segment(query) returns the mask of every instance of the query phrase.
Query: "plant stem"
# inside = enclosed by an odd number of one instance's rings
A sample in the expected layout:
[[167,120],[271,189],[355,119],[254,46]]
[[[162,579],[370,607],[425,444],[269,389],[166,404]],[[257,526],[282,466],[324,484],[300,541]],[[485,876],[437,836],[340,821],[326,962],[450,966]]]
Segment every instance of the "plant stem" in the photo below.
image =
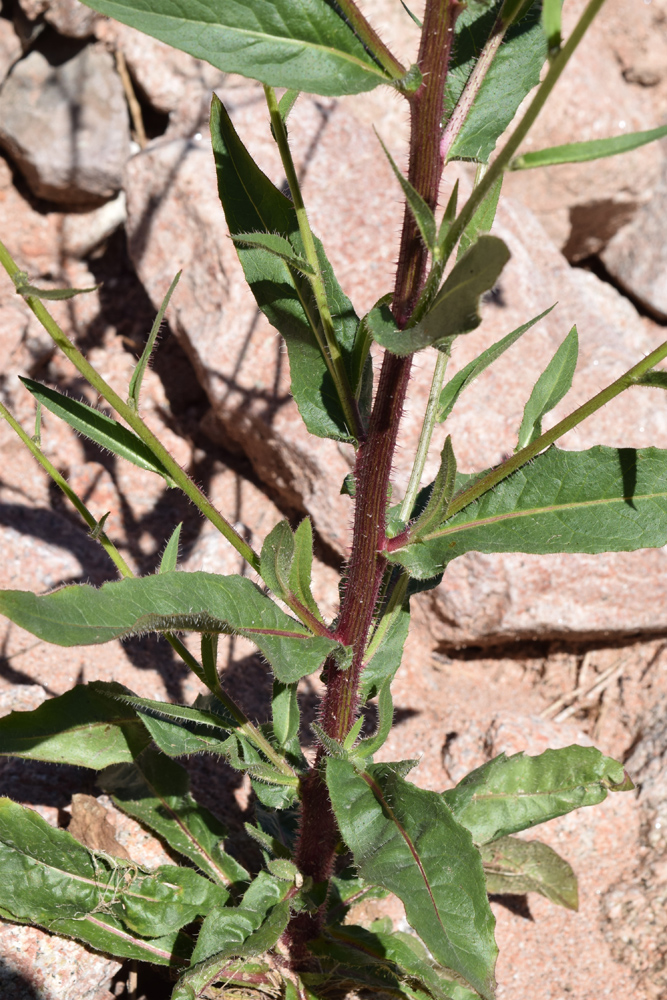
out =
[[401,79],[406,73],[405,69],[366,19],[353,0],[336,0],[336,4],[355,33],[370,53],[393,79]]
[[[352,550],[336,639],[354,647],[353,663],[347,670],[340,670],[331,657],[326,666],[327,689],[322,704],[320,722],[326,734],[342,743],[354,722],[357,710],[359,681],[367,643],[386,563],[382,551],[385,543],[386,513],[390,472],[410,370],[410,358],[399,358],[386,352],[366,439],[359,448],[355,472],[357,487]],[[418,61],[423,80],[420,86],[410,97],[411,125],[409,181],[432,209],[436,207],[443,162],[440,152],[445,83],[455,20],[461,8],[457,0],[427,0]],[[339,836],[320,768],[324,752],[320,746],[314,767],[301,784],[302,816],[295,859],[300,871],[320,881],[329,877]],[[401,329],[405,324],[423,287],[428,256],[410,209],[406,206],[393,302],[394,315]],[[319,933],[322,920],[321,914],[299,914],[290,923],[287,934],[294,963],[299,964],[307,955],[307,941]]]
[[[0,401],[0,417],[5,419],[34,457],[70,501],[91,530],[95,530],[99,523],[89,509],[16,420],[8,409]],[[271,745],[218,683],[213,693],[224,705],[237,723],[241,732],[284,774],[294,776],[295,772],[288,763]],[[164,633],[165,637],[174,650],[198,677],[206,684],[206,680],[202,667],[179,638],[172,633]],[[103,531],[96,538],[114,563],[122,578],[134,578],[134,574],[113,543]]]
[[417,451],[406,493],[401,506],[400,517],[406,523],[410,518],[419,489],[436,421],[439,399],[450,355],[442,351],[438,351],[426,410],[420,434]]
[[[528,445],[454,496],[448,508],[447,515],[448,519],[495,486],[547,448],[566,433],[627,389],[637,384],[638,379],[667,357],[667,340],[656,349],[612,383]],[[409,532],[389,541],[387,551],[395,551],[409,543]],[[446,523],[441,529],[423,536],[423,540],[438,536],[447,530]]]
[[[266,84],[264,89],[274,134],[279,150],[295,210],[306,259],[316,273],[309,278],[326,343],[320,343],[320,348],[335,385],[350,433],[359,441],[363,435],[356,398],[351,389],[340,347],[337,341],[323,277],[312,231],[308,218],[297,174],[292,157],[284,121],[280,113],[274,89]],[[315,335],[319,333],[315,325]]]

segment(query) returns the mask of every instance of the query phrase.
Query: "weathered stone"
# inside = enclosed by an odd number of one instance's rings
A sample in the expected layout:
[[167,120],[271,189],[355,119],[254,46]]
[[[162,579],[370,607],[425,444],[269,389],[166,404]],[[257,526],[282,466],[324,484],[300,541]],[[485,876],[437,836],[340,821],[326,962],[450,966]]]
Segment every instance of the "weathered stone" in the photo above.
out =
[[665,240],[667,229],[667,162],[661,182],[657,185],[650,200],[638,212],[630,224],[622,228],[611,241],[601,255],[606,268],[613,278],[649,311],[662,321],[667,321],[667,244]]
[[20,58],[22,50],[20,40],[14,29],[13,24],[6,19],[0,18],[0,82],[4,80],[14,63]]
[[96,25],[96,36],[110,48],[122,52],[133,79],[139,90],[156,110],[169,115],[167,134],[173,137],[193,135],[208,119],[212,90],[221,84],[224,74],[210,65],[149,36],[116,21],[100,19]]
[[50,0],[44,12],[44,19],[63,36],[75,38],[86,38],[92,36],[99,16],[95,11],[76,0]]
[[[635,4],[630,18],[625,0],[609,0],[591,27],[556,86],[546,109],[541,113],[523,149],[527,151],[652,128],[665,123],[665,103],[667,96],[667,5],[664,0]],[[507,175],[504,191],[533,209],[553,240],[572,261],[597,253],[647,199],[660,177],[665,151],[655,144],[621,156],[579,164],[565,165]],[[565,37],[584,10],[585,0],[572,0],[563,10]]]
[[103,201],[113,196],[121,186],[122,170],[129,153],[129,123],[122,86],[114,68],[112,56],[99,47],[87,46],[67,59],[52,57],[52,61],[40,52],[34,51],[15,65],[0,91],[0,143],[16,163],[33,191],[39,197],[73,206],[78,206]]

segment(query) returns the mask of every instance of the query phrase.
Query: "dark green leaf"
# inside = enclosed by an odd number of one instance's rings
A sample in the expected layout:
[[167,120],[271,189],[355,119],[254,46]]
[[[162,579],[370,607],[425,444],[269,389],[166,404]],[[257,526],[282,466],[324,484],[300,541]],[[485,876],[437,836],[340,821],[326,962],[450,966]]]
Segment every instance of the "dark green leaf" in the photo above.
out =
[[354,756],[361,758],[371,757],[384,745],[392,728],[394,712],[390,681],[386,679],[379,692],[378,705],[378,726],[377,731],[373,736],[361,740],[354,750]]
[[653,370],[648,372],[635,382],[637,385],[667,389],[667,372],[657,370]]
[[425,318],[413,327],[400,331],[391,322],[391,314],[386,306],[369,314],[369,323],[375,340],[392,353],[404,356],[433,345],[448,343],[455,337],[475,329],[481,322],[479,308],[481,296],[495,285],[502,270],[511,255],[503,241],[493,236],[482,234],[457,263],[445,281]]
[[182,526],[182,522],[177,525],[169,539],[162,555],[158,572],[161,573],[172,572],[176,570],[178,561],[180,537]]
[[132,765],[122,764],[109,767],[99,777],[100,787],[111,796],[118,807],[158,834],[171,848],[189,859],[203,872],[214,880],[227,884],[246,880],[248,875],[244,868],[223,850],[223,841],[228,831],[207,809],[197,804],[189,791],[189,777],[185,769],[155,749],[147,748]]
[[174,278],[163,300],[152,327],[144,349],[131,378],[129,386],[128,403],[136,412],[138,409],[141,386],[146,369],[154,349],[158,334],[171,297],[181,275],[180,270]]
[[448,508],[455,489],[457,466],[450,435],[448,435],[442,450],[439,470],[434,481],[427,505],[415,522],[413,528],[414,536],[416,537],[434,527],[438,526],[445,520]]
[[511,894],[518,895],[530,892],[538,892],[554,903],[576,911],[578,907],[578,888],[576,875],[570,865],[548,846],[538,841],[526,841],[513,837],[505,837],[482,847],[481,852],[487,883],[487,891],[491,894]]
[[106,683],[97,681],[84,685],[78,685],[61,696],[48,700],[32,712],[13,712],[0,719],[0,755],[70,764],[100,770],[111,764],[131,762],[150,741],[150,736],[134,709],[118,700],[120,695],[132,695],[127,688],[114,682]]
[[392,552],[388,559],[403,566],[415,577],[424,579],[435,576],[453,559],[468,551],[537,553],[630,551],[667,544],[667,451],[658,449],[617,449],[598,446],[587,451],[571,452],[551,448],[453,516],[438,529],[422,537],[420,542]]
[[283,747],[294,739],[298,735],[300,720],[300,714],[297,697],[297,684],[288,685],[282,684],[278,681],[274,681],[273,685],[272,706],[272,714],[273,732],[279,746]]
[[219,688],[219,679],[217,667],[218,641],[219,637],[217,633],[203,633],[201,639],[201,658],[202,678],[210,690],[215,693]]
[[155,473],[163,477],[168,485],[173,485],[170,475],[147,446],[136,434],[114,419],[107,416],[96,409],[30,379],[21,377],[21,381],[42,406],[63,420],[77,431],[103,448],[141,468]]
[[287,520],[283,520],[276,525],[266,537],[262,546],[261,557],[261,573],[262,577],[271,590],[279,597],[283,599],[288,598],[290,591],[289,577],[294,555],[294,536]]
[[584,162],[627,152],[646,144],[667,137],[667,125],[650,130],[634,132],[612,137],[584,142],[576,142],[524,154],[515,158],[509,167],[513,170],[520,170],[566,163]]
[[404,902],[408,922],[417,932],[437,962],[456,971],[486,999],[493,996],[495,962],[497,951],[493,935],[494,920],[488,904],[481,861],[468,832],[456,822],[438,794],[417,788],[399,777],[389,765],[373,765],[360,774],[348,761],[327,759],[327,781],[335,814],[344,840],[351,850],[362,877],[391,891]]
[[231,3],[227,0],[209,0],[205,3],[184,5],[176,0],[85,0],[86,4],[94,9],[209,63],[227,73],[238,73],[276,87],[284,87],[327,96],[359,93],[391,81],[334,7],[323,0],[307,0],[306,5],[295,5],[293,0],[246,0],[242,3]]
[[378,136],[381,146],[402,189],[408,205],[416,222],[425,245],[430,252],[434,252],[436,241],[436,226],[434,213],[422,197],[416,190],[408,179],[404,177],[384,143]]
[[[541,70],[547,56],[546,38],[540,20],[542,3],[536,0],[525,15],[510,26],[483,82],[463,126],[448,155],[448,159],[465,159],[486,163],[500,136],[510,124],[525,96],[539,83]],[[450,117],[480,54],[492,32],[502,3],[491,6],[470,4],[457,19],[455,31],[455,44],[446,86],[445,99],[447,117]]]
[[520,450],[542,434],[542,418],[554,408],[567,393],[571,387],[578,356],[578,333],[575,325],[558,349],[535,385],[525,408],[519,433],[516,451]]
[[193,573],[173,573],[109,582],[98,590],[88,585],[66,587],[50,595],[41,596],[19,591],[0,591],[0,611],[17,624],[43,639],[61,646],[89,645],[149,632],[188,630],[206,633],[238,633],[252,640],[267,658],[279,680],[289,684],[318,669],[338,644],[325,638],[315,637],[300,624],[285,614],[248,579],[238,576],[226,576],[197,572]]
[[270,233],[250,233],[246,234],[232,235],[232,239],[237,245],[262,248],[276,256],[303,274],[315,274],[314,268],[303,258],[296,255],[290,243],[281,236]]
[[0,799],[0,862],[3,874],[0,883],[0,905],[20,919],[56,929],[60,920],[72,922],[81,920],[87,915],[104,914],[121,921],[126,929],[149,938],[161,937],[176,931],[199,916],[205,916],[215,907],[223,904],[228,894],[224,888],[199,875],[191,869],[166,865],[149,872],[129,861],[92,851],[81,844],[65,831],[53,828],[35,812],[5,799]]
[[311,585],[313,554],[313,541],[312,526],[310,518],[306,517],[299,524],[294,534],[294,554],[289,575],[289,585],[292,593],[302,605],[306,607],[320,622],[324,621],[312,594]]
[[[292,393],[309,431],[318,436],[344,440],[352,440],[337,392],[320,347],[322,340],[321,323],[308,278],[292,272],[285,262],[261,247],[236,246],[245,275],[259,307],[285,339],[289,356]],[[255,163],[237,134],[221,102],[214,96],[211,111],[211,133],[218,178],[219,194],[231,234],[276,234],[288,241],[297,256],[304,257],[295,208],[291,201],[279,191]],[[352,353],[359,321],[349,300],[342,292],[320,243],[316,240],[317,251],[333,322],[334,331],[352,385]],[[365,367],[370,367],[370,360],[366,358]]]
[[608,791],[629,790],[628,780],[622,765],[600,753],[596,748],[573,746],[558,750],[548,750],[534,758],[521,753],[507,757],[502,754],[468,774],[456,787],[445,792],[441,795],[458,821],[470,831],[476,844],[485,844],[544,822],[580,807],[597,804],[606,798]]
[[462,369],[444,386],[439,399],[439,407],[436,419],[441,423],[449,416],[463,390],[470,384],[528,330],[548,314],[555,307],[554,305],[527,323],[521,326],[488,348]]

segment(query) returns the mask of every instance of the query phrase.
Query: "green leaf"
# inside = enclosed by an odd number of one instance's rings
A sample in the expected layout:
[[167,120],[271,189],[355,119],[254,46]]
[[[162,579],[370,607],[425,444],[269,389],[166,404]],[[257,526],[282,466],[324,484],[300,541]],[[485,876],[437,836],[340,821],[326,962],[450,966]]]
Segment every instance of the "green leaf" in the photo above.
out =
[[291,592],[303,606],[307,608],[322,623],[323,618],[312,595],[311,586],[313,554],[313,537],[311,519],[307,517],[300,522],[294,534],[294,554],[289,575],[289,584]]
[[291,112],[300,94],[299,90],[287,89],[278,102],[278,109],[283,123],[286,123]]
[[638,379],[635,384],[643,386],[667,389],[667,372],[658,370],[653,370],[648,372]]
[[141,468],[155,473],[163,477],[169,486],[174,485],[170,475],[144,442],[133,432],[114,419],[109,417],[92,407],[25,377],[19,377],[24,385],[42,406],[60,418],[77,431],[103,448]]
[[[309,431],[317,436],[345,440],[352,440],[336,390],[318,342],[322,342],[321,324],[308,278],[291,270],[285,262],[263,248],[238,245],[237,250],[245,275],[259,307],[285,339],[289,356],[292,394]],[[220,198],[231,234],[275,234],[288,241],[297,257],[304,256],[296,212],[291,201],[281,193],[255,163],[237,134],[222,103],[214,96],[211,111],[211,131]],[[316,247],[333,322],[334,332],[352,385],[352,354],[359,321],[349,300],[342,292],[320,243],[316,239]],[[370,367],[370,359],[366,359],[364,370]]]
[[542,17],[542,23],[544,32],[547,40],[548,50],[550,55],[557,53],[561,46],[561,14],[562,0],[543,0]]
[[528,330],[553,310],[554,305],[525,324],[521,326],[488,348],[456,374],[442,389],[439,399],[437,421],[442,422],[449,416],[464,389],[470,384]]
[[219,637],[217,633],[203,633],[201,639],[202,678],[210,690],[215,693],[219,688],[219,679],[217,667],[218,641]]
[[290,243],[279,235],[268,233],[247,233],[249,234],[232,235],[233,242],[238,245],[263,248],[303,274],[315,274],[314,268],[303,258],[296,255]]
[[279,598],[288,599],[290,592],[289,578],[294,554],[294,536],[287,520],[281,520],[266,537],[262,546],[261,555],[261,575],[268,586]]
[[[521,103],[531,89],[539,83],[541,70],[547,56],[547,42],[541,23],[541,1],[536,0],[525,15],[510,26],[481,86],[463,126],[449,152],[448,160],[463,159],[486,163],[500,136],[511,123]],[[470,4],[457,19],[455,30],[455,42],[445,92],[445,107],[449,119],[480,54],[492,32],[503,0],[490,7],[480,4]]]
[[380,689],[378,701],[378,727],[376,732],[373,736],[361,740],[354,749],[353,756],[360,758],[366,758],[371,757],[384,745],[392,728],[394,713],[393,700],[391,694],[391,680],[387,679]]
[[515,158],[510,165],[510,170],[521,170],[567,163],[584,162],[627,152],[667,136],[667,125],[650,130],[633,132],[603,139],[566,144],[524,154]]
[[363,702],[376,696],[387,680],[392,681],[402,661],[404,644],[407,638],[410,622],[409,602],[405,601],[398,610],[388,625],[387,630],[372,656],[366,662],[360,678],[360,697]]
[[578,356],[578,334],[575,325],[558,349],[535,385],[526,405],[518,437],[517,452],[541,435],[543,417],[554,408],[567,393],[571,387]]
[[131,764],[114,765],[103,772],[98,780],[100,786],[121,810],[131,816],[156,833],[174,850],[194,863],[200,871],[216,881],[225,884],[245,881],[249,877],[244,868],[223,850],[223,841],[227,834],[225,827],[206,809],[198,804],[189,792],[189,776],[183,767],[153,748],[148,748]]
[[391,314],[386,306],[369,314],[369,323],[375,340],[392,353],[404,356],[433,345],[448,344],[454,337],[472,331],[482,322],[479,310],[481,296],[495,285],[502,270],[510,257],[510,253],[503,241],[493,236],[482,234],[457,263],[445,281],[425,318],[413,327],[400,331],[392,321]]
[[90,293],[96,291],[100,286],[98,285],[86,288],[50,289],[42,289],[28,282],[28,273],[20,271],[12,275],[12,279],[15,285],[17,294],[24,296],[31,296],[43,300],[57,301],[70,299],[78,295]]
[[272,706],[272,714],[273,732],[280,747],[284,747],[298,735],[300,722],[300,714],[297,697],[297,684],[282,684],[278,681],[274,681],[273,685]]
[[415,522],[413,528],[414,536],[417,537],[431,528],[439,525],[446,519],[447,511],[455,489],[457,466],[450,435],[448,435],[442,450],[440,466],[432,487],[426,506]]
[[598,446],[587,451],[572,452],[551,448],[453,516],[439,528],[421,537],[420,541],[390,553],[389,560],[405,567],[412,575],[422,580],[435,576],[453,559],[468,551],[529,553],[633,551],[640,548],[661,547],[667,543],[667,451],[658,449],[617,449]]
[[437,240],[438,250],[441,251],[452,224],[456,218],[457,210],[459,187],[459,179],[457,178],[451,193],[439,228]]
[[183,272],[179,271],[174,278],[163,300],[152,327],[144,349],[131,378],[129,386],[128,403],[134,410],[138,411],[140,391],[144,375],[155,346],[156,340],[158,334],[172,294]]
[[166,545],[162,555],[158,572],[163,573],[172,572],[176,570],[178,561],[180,537],[182,526],[182,521],[175,528]]
[[502,172],[478,207],[463,233],[460,240],[457,255],[457,259],[461,258],[469,248],[474,244],[481,233],[489,233],[494,222],[504,177]]
[[416,25],[420,28],[422,27],[422,22],[408,7],[404,0],[400,0],[401,3],[405,10]]
[[[261,953],[273,945],[286,925],[289,914],[289,905],[282,902],[290,889],[290,885],[266,872],[261,872],[248,888],[240,905],[234,908],[226,907],[216,909],[203,924],[192,957],[193,966],[214,955],[218,958],[228,958],[234,955],[249,955]],[[271,943],[258,952],[251,948],[246,949],[246,944],[251,936],[260,929],[266,918],[278,906],[282,907],[278,914],[285,917],[283,926]]]
[[523,894],[529,892],[537,892],[556,904],[576,911],[578,907],[578,886],[576,876],[571,866],[550,847],[538,841],[526,841],[513,837],[505,837],[482,847],[481,852],[487,883],[487,891],[491,894]]
[[283,87],[329,96],[359,93],[391,81],[337,11],[324,0],[309,0],[306,7],[291,0],[246,0],[242,3],[231,3],[227,0],[209,0],[205,3],[184,5],[176,0],[86,0],[87,6],[207,62],[227,73],[237,73],[276,87]]
[[100,770],[111,764],[130,762],[150,743],[150,736],[134,709],[118,700],[119,695],[132,693],[121,684],[95,681],[85,685],[78,685],[61,696],[48,700],[31,712],[13,712],[0,719],[0,755],[68,764]]
[[396,177],[402,189],[408,205],[420,232],[425,245],[430,252],[434,251],[436,243],[436,226],[434,213],[423,198],[399,169],[389,151],[382,140],[376,132],[377,137]]
[[0,591],[0,612],[38,637],[61,646],[90,645],[151,631],[160,632],[188,630],[206,633],[236,633],[251,639],[266,657],[280,681],[291,683],[318,669],[338,644],[325,638],[312,636],[302,625],[284,613],[248,579],[238,576],[226,576],[197,572],[193,573],[173,573],[109,582],[98,590],[88,585],[66,587],[50,595],[41,596],[19,591]]
[[488,904],[481,861],[468,832],[455,821],[439,795],[418,788],[399,777],[389,765],[373,765],[360,774],[348,761],[328,759],[326,773],[332,804],[343,838],[350,849],[362,877],[391,891],[404,902],[408,922],[417,932],[437,962],[456,971],[485,998],[493,997],[495,963],[497,950],[493,936],[494,920]]
[[521,752],[509,757],[502,754],[468,774],[456,787],[441,794],[443,798],[460,824],[470,831],[475,844],[483,845],[557,817],[580,807],[597,804],[606,798],[608,791],[629,791],[628,779],[621,764],[601,754],[597,749],[574,745],[560,750],[548,750],[534,758]]
[[115,918],[128,930],[149,938],[161,937],[175,931],[224,903],[228,895],[225,889],[189,869],[165,865],[150,872],[127,860],[115,858],[86,848],[65,831],[53,828],[35,812],[5,799],[0,799],[0,862],[3,874],[0,886],[0,905],[20,919],[56,930],[61,920],[69,922],[65,934],[72,933],[71,925],[88,915],[103,914]]

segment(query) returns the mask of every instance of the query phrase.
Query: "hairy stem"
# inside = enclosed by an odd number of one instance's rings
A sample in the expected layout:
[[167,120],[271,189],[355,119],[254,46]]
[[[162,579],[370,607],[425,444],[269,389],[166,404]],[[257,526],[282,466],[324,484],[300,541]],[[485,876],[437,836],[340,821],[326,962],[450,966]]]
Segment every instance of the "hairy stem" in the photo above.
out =
[[[342,671],[331,658],[326,667],[327,690],[322,703],[320,722],[327,736],[342,742],[356,719],[359,681],[366,647],[386,564],[382,551],[384,547],[389,480],[399,424],[410,372],[410,360],[386,353],[366,439],[359,448],[355,472],[357,488],[352,550],[336,638],[354,648],[353,664]],[[433,210],[436,206],[443,162],[440,152],[445,83],[455,21],[460,9],[458,0],[429,0],[426,9],[418,62],[424,81],[410,98],[411,126],[409,180]],[[329,878],[338,834],[319,766],[323,757],[321,747],[314,768],[303,782],[301,826],[296,858],[300,871],[316,879]],[[406,206],[392,309],[400,327],[404,327],[419,296],[426,275],[427,253],[410,209]],[[302,962],[307,940],[320,932],[322,915],[315,914],[296,918],[287,930],[294,962]]]

